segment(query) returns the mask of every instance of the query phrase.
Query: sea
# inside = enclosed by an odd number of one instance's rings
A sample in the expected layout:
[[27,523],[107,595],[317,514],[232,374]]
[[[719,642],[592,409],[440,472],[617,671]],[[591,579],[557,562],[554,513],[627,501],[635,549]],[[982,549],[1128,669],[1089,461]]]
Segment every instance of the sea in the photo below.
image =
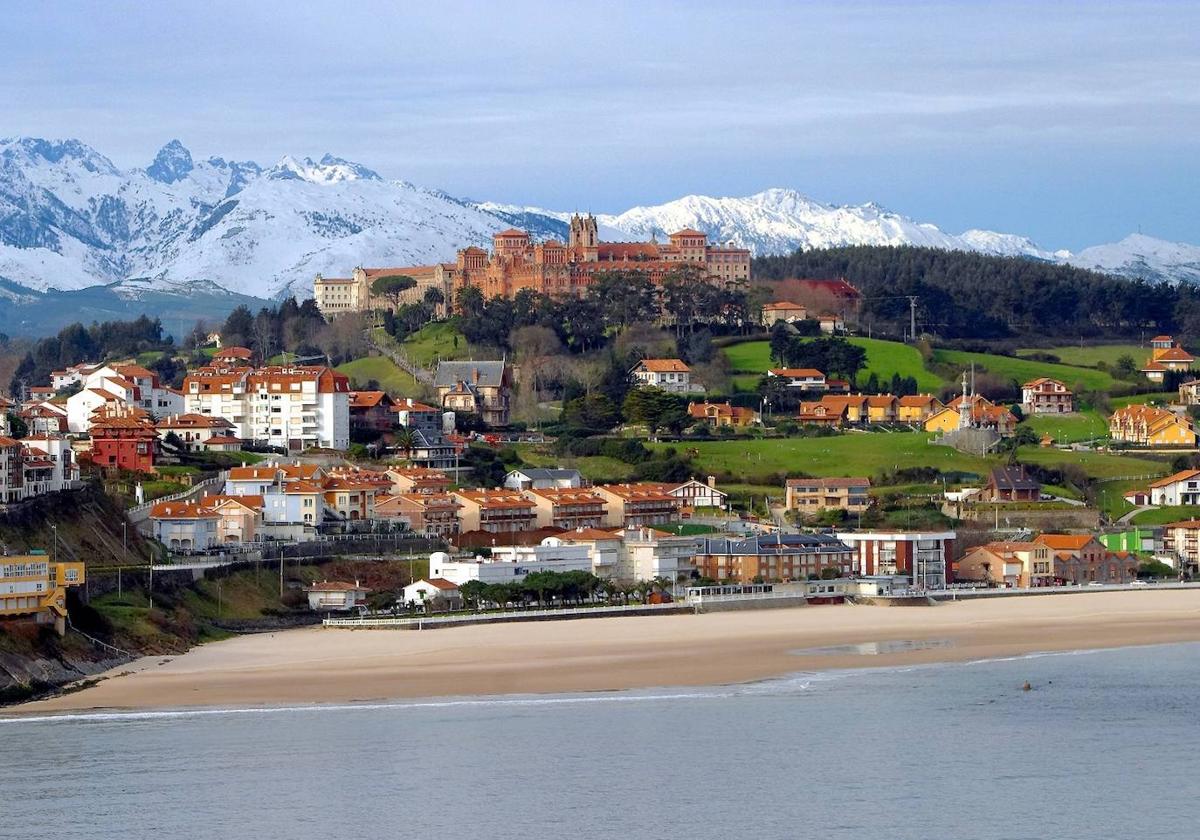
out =
[[869,838],[892,839],[1200,838],[1200,644],[1181,644],[925,666],[800,673],[751,685],[570,695],[407,701],[386,704],[102,713],[0,719],[0,838],[109,838],[322,838],[705,838]]

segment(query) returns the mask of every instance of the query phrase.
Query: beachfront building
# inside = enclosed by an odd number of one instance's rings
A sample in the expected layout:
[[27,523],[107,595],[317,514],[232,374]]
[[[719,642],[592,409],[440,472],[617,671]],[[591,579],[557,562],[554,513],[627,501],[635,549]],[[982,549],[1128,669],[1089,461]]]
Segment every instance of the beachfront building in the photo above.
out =
[[842,510],[852,514],[862,513],[871,505],[870,480],[865,477],[854,477],[806,478],[787,479],[785,487],[785,509],[803,514],[814,514],[831,509]]
[[559,537],[547,537],[538,544],[531,546],[500,546],[492,548],[491,557],[478,557],[468,560],[455,560],[443,552],[435,552],[429,556],[429,577],[444,578],[459,587],[474,580],[489,584],[518,582],[529,574],[540,571],[567,572],[574,571],[593,572],[591,553],[586,545],[570,543]]
[[694,562],[699,576],[721,581],[753,582],[794,581],[807,580],[809,576],[833,573],[840,577],[851,573],[854,565],[854,550],[835,537],[824,534],[790,534],[777,533],[741,539],[724,538],[700,540]]
[[690,380],[691,368],[679,358],[670,359],[642,359],[629,372],[640,385],[654,387],[672,393],[703,392],[703,387],[693,385]]
[[505,361],[443,361],[438,364],[434,382],[441,410],[477,414],[487,426],[499,427],[509,425],[512,379],[511,369]]
[[402,606],[413,607],[424,606],[430,609],[445,610],[459,609],[463,604],[461,593],[457,585],[443,578],[434,577],[416,581],[403,588],[400,602]]
[[38,623],[52,623],[61,636],[65,631],[65,621],[67,617],[66,589],[84,584],[86,573],[84,562],[53,562],[43,552],[25,555],[12,555],[0,557],[0,620],[31,619]]
[[1193,506],[1200,505],[1200,470],[1187,469],[1150,483],[1148,504],[1158,506]]
[[[620,530],[621,544],[615,576],[621,579],[642,581],[664,578],[677,582],[689,580],[696,571],[695,559],[701,539],[694,536],[681,536],[647,527]],[[563,534],[564,538],[570,538],[571,534]]]
[[954,579],[952,565],[956,535],[955,531],[846,531],[837,533],[836,537],[854,551],[853,572],[863,576],[905,576],[911,579],[913,586],[922,589],[941,589]]
[[303,590],[308,596],[309,608],[314,611],[327,612],[345,612],[364,607],[370,590],[358,582],[326,581],[316,582]]
[[1162,540],[1164,553],[1175,558],[1177,567],[1182,571],[1193,575],[1200,574],[1200,520],[1187,520],[1171,523],[1163,526]]
[[223,418],[231,423],[236,431],[233,436],[260,444],[282,447],[291,451],[316,447],[343,450],[349,447],[350,423],[349,416],[350,390],[348,377],[330,368],[321,366],[271,366],[258,369],[239,364],[217,363],[191,371],[183,382],[187,413]]
[[648,482],[642,483],[601,485],[593,489],[604,499],[606,514],[604,524],[608,527],[625,529],[669,524],[678,520],[680,515],[681,499],[671,494],[669,485]]
[[996,541],[972,548],[958,561],[954,574],[955,580],[961,582],[974,582],[989,586],[1026,588],[1056,585],[1053,550],[1045,543],[1022,541]]
[[1060,585],[1079,585],[1095,582],[1114,584],[1125,583],[1136,578],[1138,562],[1136,557],[1125,551],[1111,551],[1095,537],[1089,534],[1048,534],[1040,534],[1035,541],[1049,547],[1054,554],[1054,577]]
[[1073,409],[1073,392],[1061,381],[1045,377],[1041,377],[1022,384],[1022,392],[1021,409],[1026,414],[1052,414],[1071,413]]

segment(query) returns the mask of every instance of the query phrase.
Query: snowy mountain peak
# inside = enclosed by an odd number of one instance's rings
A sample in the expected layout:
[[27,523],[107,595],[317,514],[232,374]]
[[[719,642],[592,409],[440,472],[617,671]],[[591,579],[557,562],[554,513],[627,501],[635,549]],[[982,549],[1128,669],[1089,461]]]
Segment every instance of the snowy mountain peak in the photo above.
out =
[[362,165],[326,154],[317,163],[308,157],[298,160],[291,156],[285,156],[273,167],[264,174],[270,180],[297,180],[320,184],[331,184],[359,180],[382,180],[378,174]]
[[153,162],[146,170],[148,176],[158,182],[168,184],[174,183],[183,179],[189,175],[194,168],[193,160],[189,151],[178,139],[170,141],[159,150]]
[[88,172],[98,174],[118,174],[118,170],[110,160],[91,147],[76,139],[60,140],[48,140],[40,138],[21,137],[0,140],[0,160],[25,166],[78,166]]
[[1079,267],[1137,277],[1153,281],[1181,281],[1200,284],[1200,246],[1170,241],[1138,233],[1134,233],[1115,243],[1089,247],[1073,255],[1068,255],[1064,260]]

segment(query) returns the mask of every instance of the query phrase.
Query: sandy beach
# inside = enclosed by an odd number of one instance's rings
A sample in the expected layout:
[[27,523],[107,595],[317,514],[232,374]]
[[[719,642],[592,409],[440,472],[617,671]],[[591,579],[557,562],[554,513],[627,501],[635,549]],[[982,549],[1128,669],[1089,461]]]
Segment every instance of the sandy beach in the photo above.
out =
[[928,607],[817,606],[709,614],[614,618],[464,627],[431,631],[306,629],[242,637],[201,646],[179,657],[142,659],[84,690],[3,710],[7,714],[174,707],[383,701],[403,698],[615,690],[641,687],[710,685],[750,681],[801,671],[972,660],[1045,652],[1200,640],[1200,590],[1151,590],[963,601]]

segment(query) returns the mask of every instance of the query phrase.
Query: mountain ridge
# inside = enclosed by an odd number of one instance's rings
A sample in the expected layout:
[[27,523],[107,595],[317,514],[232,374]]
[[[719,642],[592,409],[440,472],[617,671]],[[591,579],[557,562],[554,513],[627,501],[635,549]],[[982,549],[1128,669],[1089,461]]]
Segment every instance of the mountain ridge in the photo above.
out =
[[[326,153],[320,158],[284,156],[272,166],[217,157],[197,158],[177,139],[168,140],[145,168],[120,169],[106,156],[81,141],[22,137],[0,140],[0,278],[13,287],[35,292],[80,290],[103,285],[132,300],[148,292],[184,295],[213,287],[259,299],[308,294],[313,275],[343,276],[358,264],[419,264],[451,259],[457,248],[490,244],[490,235],[511,225],[529,230],[536,239],[566,239],[569,213],[528,206],[465,199],[398,180],[388,180],[366,166]],[[636,206],[616,214],[597,214],[602,239],[646,240],[689,227],[705,231],[715,243],[733,243],[760,255],[848,245],[913,245],[1046,260],[1148,279],[1200,283],[1200,247],[1134,234],[1120,241],[1072,252],[1046,250],[1023,235],[974,229],[954,234],[871,203],[856,205],[828,205],[789,188],[773,188],[743,197],[686,196],[658,205]]]

